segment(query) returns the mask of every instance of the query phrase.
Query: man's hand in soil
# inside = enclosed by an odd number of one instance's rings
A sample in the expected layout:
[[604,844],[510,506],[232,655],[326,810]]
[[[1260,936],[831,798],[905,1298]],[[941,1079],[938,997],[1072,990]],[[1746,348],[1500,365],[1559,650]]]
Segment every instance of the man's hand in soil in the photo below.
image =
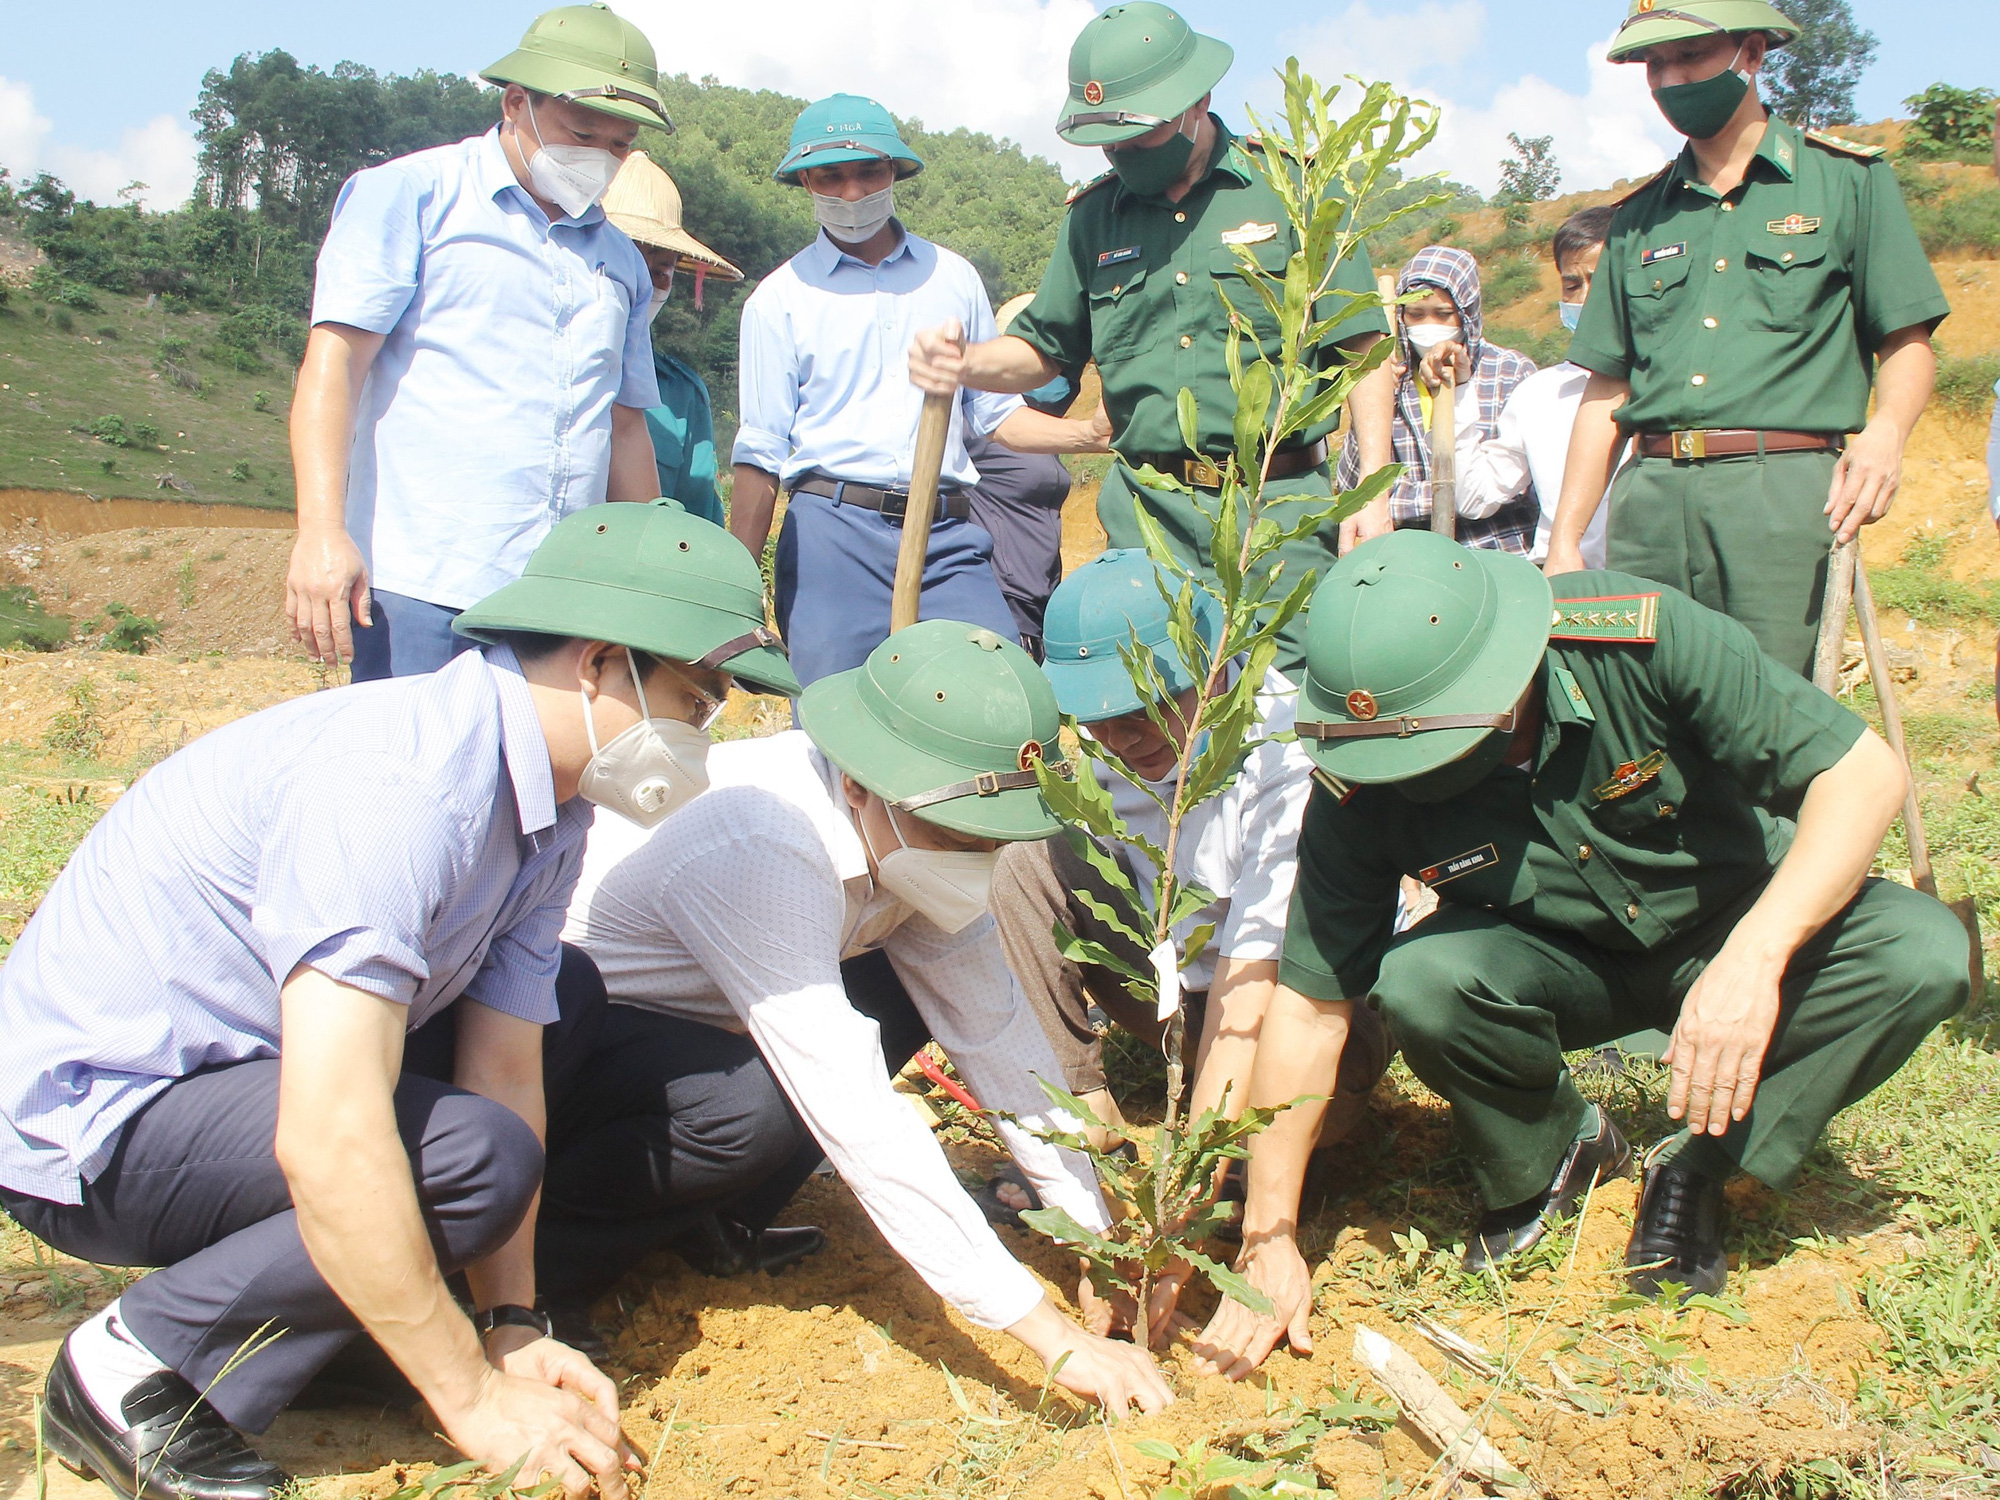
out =
[[1273,1316],[1264,1316],[1232,1298],[1226,1298],[1194,1345],[1197,1374],[1219,1374],[1231,1380],[1242,1380],[1259,1368],[1281,1339],[1288,1339],[1295,1353],[1310,1354],[1312,1347],[1309,1320],[1313,1305],[1310,1270],[1290,1235],[1277,1234],[1246,1244],[1235,1268],[1273,1303]]
[[1149,1353],[1133,1345],[1087,1332],[1062,1314],[1045,1296],[1029,1315],[1006,1330],[1035,1353],[1048,1369],[1053,1383],[1081,1397],[1098,1402],[1110,1416],[1122,1418],[1134,1404],[1145,1414],[1155,1414],[1174,1402],[1174,1396]]
[[373,625],[367,573],[358,549],[344,529],[331,531],[301,529],[293,547],[285,585],[286,611],[291,621],[293,640],[303,643],[311,655],[330,666],[352,657],[351,620],[365,627]]
[[[1078,1289],[1078,1306],[1082,1323],[1089,1332],[1100,1337],[1130,1333],[1135,1323],[1136,1298],[1128,1291],[1118,1291],[1107,1297],[1098,1294],[1086,1268]],[[1179,1293],[1193,1271],[1186,1261],[1176,1261],[1155,1283],[1149,1292],[1150,1347],[1157,1346],[1180,1329],[1194,1327],[1192,1320],[1176,1311]]]
[[[570,1500],[580,1500],[595,1486],[604,1500],[629,1500],[624,1474],[641,1470],[644,1463],[619,1430],[611,1384],[579,1355],[551,1340],[538,1340],[503,1357],[508,1369],[492,1369],[471,1403],[461,1411],[437,1413],[452,1444],[491,1473],[503,1473],[519,1459],[518,1486],[526,1488],[547,1477],[557,1480]],[[604,1384],[602,1403],[578,1394],[577,1366]]]

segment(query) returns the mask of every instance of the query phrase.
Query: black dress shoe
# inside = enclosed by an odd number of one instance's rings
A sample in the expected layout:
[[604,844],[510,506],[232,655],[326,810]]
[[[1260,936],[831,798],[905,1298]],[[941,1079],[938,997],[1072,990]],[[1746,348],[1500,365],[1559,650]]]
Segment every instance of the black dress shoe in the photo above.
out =
[[602,1365],[611,1353],[609,1338],[593,1320],[588,1303],[566,1300],[552,1300],[545,1306],[551,1325],[551,1337],[582,1354],[594,1364]]
[[123,1430],[104,1420],[84,1390],[65,1344],[50,1371],[42,1414],[43,1439],[47,1449],[74,1472],[99,1479],[124,1500],[267,1500],[290,1480],[284,1472],[258,1455],[182,1375],[166,1370],[143,1379],[128,1392],[122,1403]]
[[1599,1128],[1595,1135],[1576,1141],[1559,1166],[1548,1190],[1532,1199],[1484,1214],[1461,1263],[1468,1274],[1480,1274],[1541,1241],[1552,1223],[1572,1215],[1595,1182],[1621,1174],[1630,1162],[1631,1148],[1608,1116],[1599,1110]]
[[1627,1281],[1634,1293],[1654,1299],[1664,1283],[1678,1283],[1690,1294],[1716,1295],[1726,1286],[1728,1269],[1721,1231],[1725,1186],[1720,1178],[1678,1168],[1673,1161],[1656,1162],[1657,1147],[1645,1167],[1640,1207],[1624,1261],[1631,1271]]
[[710,1277],[732,1277],[751,1271],[775,1273],[818,1252],[825,1245],[825,1231],[815,1226],[793,1226],[752,1231],[733,1219],[720,1215],[707,1215],[673,1241],[672,1247],[691,1267]]

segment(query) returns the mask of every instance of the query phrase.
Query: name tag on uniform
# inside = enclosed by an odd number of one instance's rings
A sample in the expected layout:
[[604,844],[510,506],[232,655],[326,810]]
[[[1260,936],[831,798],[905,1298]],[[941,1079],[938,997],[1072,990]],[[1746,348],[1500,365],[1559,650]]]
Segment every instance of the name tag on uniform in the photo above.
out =
[[1450,858],[1419,872],[1418,877],[1424,884],[1434,886],[1497,863],[1498,855],[1495,845],[1489,844]]
[[1784,219],[1767,222],[1767,232],[1777,235],[1788,236],[1810,234],[1818,231],[1824,220],[1820,217],[1807,217],[1795,213]]
[[1614,770],[1612,778],[1595,789],[1595,795],[1600,803],[1621,798],[1639,789],[1659,776],[1666,763],[1665,750],[1654,750],[1637,761],[1624,762]]
[[1103,268],[1137,259],[1142,254],[1142,246],[1132,246],[1104,252],[1097,257],[1097,268]]
[[1673,244],[1649,249],[1642,252],[1641,262],[1643,266],[1649,266],[1660,261],[1685,255],[1687,251],[1687,242],[1681,242]]
[[1256,244],[1274,239],[1277,234],[1277,223],[1261,223],[1250,221],[1234,229],[1222,231],[1219,242],[1224,246]]

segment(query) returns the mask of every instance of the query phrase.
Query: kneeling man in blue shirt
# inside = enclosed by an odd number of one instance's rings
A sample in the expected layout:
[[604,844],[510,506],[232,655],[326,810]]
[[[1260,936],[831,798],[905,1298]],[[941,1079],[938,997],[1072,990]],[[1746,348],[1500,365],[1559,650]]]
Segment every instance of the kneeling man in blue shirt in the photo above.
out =
[[[265,1500],[288,1480],[235,1431],[259,1432],[358,1331],[372,1335],[429,1404],[450,1441],[481,1465],[623,1500],[634,1456],[619,1434],[616,1388],[537,1314],[533,1239],[546,1124],[604,1000],[587,960],[559,946],[594,802],[652,823],[705,787],[706,728],[735,676],[777,693],[799,689],[763,620],[757,563],[725,532],[664,501],[570,516],[528,560],[526,575],[457,618],[460,632],[483,644],[435,674],[308,695],[214,731],[154,769],[106,813],[54,884],[0,974],[0,1206],[33,1234],[84,1260],[155,1269],[69,1336],[50,1373],[41,1419],[49,1451],[129,1500]],[[465,1272],[473,1316],[452,1299],[445,1277]],[[415,1058],[443,1050],[436,1077],[418,1075]]]

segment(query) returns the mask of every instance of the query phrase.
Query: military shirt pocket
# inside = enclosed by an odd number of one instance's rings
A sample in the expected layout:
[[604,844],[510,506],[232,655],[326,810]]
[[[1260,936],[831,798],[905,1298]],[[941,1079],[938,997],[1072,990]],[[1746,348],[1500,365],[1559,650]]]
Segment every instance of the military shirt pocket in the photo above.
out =
[[1684,300],[1682,293],[1693,259],[1685,252],[1651,264],[1634,264],[1626,270],[1624,287],[1629,318],[1634,335],[1662,333]]
[[1800,331],[1809,325],[1820,301],[1829,270],[1827,262],[1830,242],[1824,231],[1790,236],[1762,229],[1753,233],[1746,249],[1746,267],[1752,283],[1752,296],[1748,309],[1748,327],[1753,331]]
[[1092,355],[1101,366],[1128,358],[1143,349],[1148,322],[1145,291],[1146,268],[1141,262],[1134,261],[1097,268],[1090,279],[1089,296]]
[[1655,751],[1636,760],[1622,760],[1601,770],[1601,778],[1588,792],[1587,811],[1593,822],[1607,833],[1629,840],[1655,829],[1664,837],[1677,837],[1678,817],[1685,800],[1686,784],[1684,775],[1665,751]]
[[[1278,320],[1266,308],[1262,299],[1242,275],[1236,249],[1225,245],[1211,251],[1208,264],[1209,278],[1220,287],[1236,310],[1250,321],[1260,340],[1276,339],[1280,331]],[[1282,300],[1282,283],[1291,251],[1285,236],[1281,233],[1268,240],[1247,246],[1264,272],[1279,279],[1279,285],[1273,288]],[[1214,300],[1213,310],[1216,327],[1227,329],[1227,316],[1222,302],[1211,287],[1209,294]]]

